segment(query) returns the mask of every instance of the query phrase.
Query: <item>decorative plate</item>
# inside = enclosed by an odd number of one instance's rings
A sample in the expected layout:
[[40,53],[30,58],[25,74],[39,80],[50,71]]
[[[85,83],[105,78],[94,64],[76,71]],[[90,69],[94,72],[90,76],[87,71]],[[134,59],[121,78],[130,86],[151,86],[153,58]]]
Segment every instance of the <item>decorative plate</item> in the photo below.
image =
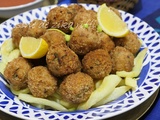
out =
[[[1,7],[0,8],[0,17],[3,18],[9,18],[14,16],[20,13],[27,11],[31,9],[37,8],[43,5],[43,0],[33,0],[35,1],[24,4],[15,6]],[[8,2],[10,2],[9,0]]]
[[[69,112],[65,112],[49,110],[39,109],[19,100],[16,96],[14,96],[6,86],[4,80],[0,77],[0,110],[1,110],[11,115],[24,119],[29,119],[34,120],[32,119],[49,120],[54,119],[58,120],[67,119],[90,119],[92,120],[109,118],[128,111],[137,106],[146,100],[159,88],[160,82],[159,76],[160,72],[159,70],[160,62],[160,54],[159,56],[160,48],[160,39],[159,34],[155,32],[153,28],[146,23],[140,19],[126,12],[120,11],[123,19],[127,24],[131,31],[135,32],[138,36],[143,42],[142,48],[147,47],[148,49],[147,55],[143,63],[143,68],[139,77],[138,84],[138,88],[134,91],[127,92],[127,93],[118,99],[111,102],[105,105],[100,106],[96,108],[92,108],[88,110],[82,111]],[[35,19],[40,19],[45,20],[47,14],[51,8],[56,7],[56,5],[52,6],[48,6],[31,10],[23,13],[7,20],[0,25],[0,46],[3,42],[3,41],[11,37],[11,29],[17,24],[22,22],[24,23],[28,23]],[[92,9],[97,11],[99,5],[87,4],[81,4],[87,9]],[[67,4],[63,4],[63,6],[67,6]]]

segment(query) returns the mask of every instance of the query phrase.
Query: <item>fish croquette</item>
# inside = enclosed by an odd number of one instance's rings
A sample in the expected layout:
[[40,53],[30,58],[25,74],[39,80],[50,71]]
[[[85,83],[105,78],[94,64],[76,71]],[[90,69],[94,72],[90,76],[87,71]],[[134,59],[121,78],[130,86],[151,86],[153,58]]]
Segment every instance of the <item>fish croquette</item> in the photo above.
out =
[[134,56],[130,51],[123,47],[118,46],[114,48],[111,52],[112,53],[110,53],[113,65],[112,68],[112,73],[116,73],[116,71],[127,71],[127,72],[131,71],[134,65]]
[[137,54],[141,46],[140,40],[139,40],[137,35],[135,33],[131,32],[129,32],[125,37],[119,38],[115,38],[115,40],[114,41],[116,46],[121,46],[129,50],[129,51],[135,55]]
[[69,27],[70,28],[72,25],[73,27],[73,19],[74,15],[68,8],[63,6],[59,6],[59,7],[52,8],[49,12],[46,19],[49,24],[49,28],[55,28],[61,30],[66,33],[69,33],[70,31]]
[[106,76],[109,75],[112,69],[112,63],[111,58],[108,52],[108,51],[101,49],[96,49],[98,50],[91,51],[87,54],[86,54],[82,60],[83,71],[89,75],[94,79],[102,79]]
[[28,78],[27,76],[28,72],[32,67],[32,66],[27,60],[22,57],[19,57],[12,60],[12,61],[8,63],[5,69],[4,74],[4,75],[9,82],[10,84],[13,88],[13,89],[17,90],[21,90],[22,89],[27,88],[27,82]]
[[53,95],[57,88],[57,79],[53,76],[52,76],[47,68],[43,66],[35,66],[37,67],[33,67],[28,73],[28,87],[31,92],[33,96],[43,98],[45,98],[49,96]]
[[98,36],[101,41],[101,48],[108,51],[109,52],[114,49],[115,45],[114,41],[105,33],[104,32],[100,32],[99,31]]
[[28,35],[27,34],[27,33],[29,25],[28,24],[20,23],[21,24],[17,24],[17,25],[13,27],[11,35],[13,43],[15,46],[15,47],[19,48],[19,46],[20,40],[23,35],[23,37]]
[[42,20],[34,19],[34,20],[30,22],[27,32],[27,36],[29,36],[33,37],[38,38],[45,33],[48,27],[48,22]]
[[46,56],[46,60],[48,69],[50,70],[53,75],[59,77],[73,73],[77,72],[81,70],[81,63],[77,54],[70,49],[67,45],[63,44],[60,44],[56,46],[50,46],[50,47]]
[[47,30],[41,37],[42,38],[47,42],[49,46],[61,44],[66,44],[65,35],[59,31],[50,29],[51,30]]
[[98,39],[98,33],[95,31],[91,29],[86,28],[81,25],[82,26],[78,26],[75,28],[74,29],[71,34],[71,37],[69,42],[68,45],[76,54],[80,55],[84,55],[93,50],[100,48],[101,44],[101,40]]
[[86,24],[90,27],[89,28],[96,30],[98,25],[97,14],[98,13],[92,10],[84,10],[82,11],[77,13],[74,18],[73,23],[74,21],[74,27],[81,26],[82,24],[82,27],[85,23]]
[[66,77],[65,78],[60,85],[59,90],[60,94],[64,100],[69,101],[67,102],[78,104],[83,102],[87,100],[93,91],[94,89],[94,83],[92,78],[87,74],[80,72],[76,72],[78,73],[73,74],[75,73],[69,75]]

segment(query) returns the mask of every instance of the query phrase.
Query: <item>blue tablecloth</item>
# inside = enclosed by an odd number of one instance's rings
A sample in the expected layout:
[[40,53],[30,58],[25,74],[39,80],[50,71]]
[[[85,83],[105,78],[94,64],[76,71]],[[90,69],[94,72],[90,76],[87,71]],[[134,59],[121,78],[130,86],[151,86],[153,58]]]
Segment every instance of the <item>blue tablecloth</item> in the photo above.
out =
[[[160,0],[139,0],[139,1],[134,7],[134,8],[129,11],[127,11],[134,15],[140,18],[145,21],[151,26],[160,34]],[[160,93],[159,93],[157,98],[152,106],[148,111],[142,118],[144,120],[160,120]],[[77,0],[59,0],[59,4],[68,3],[77,3]]]

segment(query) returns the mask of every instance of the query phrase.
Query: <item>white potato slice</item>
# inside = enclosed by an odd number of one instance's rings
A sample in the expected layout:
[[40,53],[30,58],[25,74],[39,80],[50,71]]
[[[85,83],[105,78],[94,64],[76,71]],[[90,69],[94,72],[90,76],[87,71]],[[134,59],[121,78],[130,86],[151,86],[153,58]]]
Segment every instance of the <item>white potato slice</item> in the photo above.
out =
[[113,74],[106,76],[103,80],[101,84],[97,89],[93,91],[89,98],[86,102],[80,104],[77,109],[80,110],[84,110],[88,109],[104,98],[104,97],[109,95],[115,88],[119,83],[121,81],[121,77],[120,77],[116,75],[111,75]]
[[103,80],[98,80],[95,84],[95,88],[97,89],[102,83]]
[[105,97],[97,103],[93,106],[96,107],[102,105],[103,105],[118,98],[127,92],[131,87],[127,86],[119,86],[121,87],[116,87],[112,93]]
[[11,51],[14,50],[15,47],[13,43],[12,44],[12,39],[11,38],[3,42],[2,46],[1,47],[1,51],[2,61],[7,64],[8,62],[8,57]]
[[18,95],[22,93],[26,94],[30,92],[29,88],[21,89],[23,90],[18,90],[18,91],[13,89],[11,86],[9,86],[11,90],[12,93],[16,95]]
[[5,64],[2,60],[0,63],[0,71],[3,75],[6,65],[6,62]]
[[146,48],[141,51],[139,53],[134,60],[134,64],[135,64],[132,71],[131,72],[121,71],[117,71],[116,74],[121,77],[132,77],[130,78],[137,77],[140,73],[142,68],[143,62],[144,59],[148,49]]
[[9,53],[7,60],[9,62],[16,58],[18,58],[21,54],[20,55],[20,50],[19,49],[15,49]]
[[34,96],[28,94],[20,93],[18,97],[19,99],[24,101],[28,103],[33,103],[39,105],[37,104],[42,105],[48,106],[54,109],[62,111],[68,111],[65,107],[58,103],[54,101],[46,99],[34,97]]
[[12,39],[7,39],[9,40],[4,41],[2,45],[0,50],[0,54],[2,58],[2,60],[0,62],[0,71],[3,75],[6,66],[8,62],[12,61],[13,59],[19,57],[20,56],[20,52],[19,49],[15,49],[15,47],[13,43],[12,44]]
[[59,103],[68,109],[72,108],[76,108],[78,106],[75,104],[73,104],[63,100],[59,100]]
[[137,85],[137,79],[135,78],[126,77],[125,80],[125,84],[128,86],[132,87],[132,89],[136,89]]
[[5,54],[0,55],[2,56],[2,62],[6,64],[8,63],[8,57],[9,53]]
[[12,38],[6,40],[2,43],[1,50],[1,54],[3,54],[11,52],[15,47],[12,41]]
[[43,105],[32,103],[31,105],[41,109],[45,109],[45,106]]

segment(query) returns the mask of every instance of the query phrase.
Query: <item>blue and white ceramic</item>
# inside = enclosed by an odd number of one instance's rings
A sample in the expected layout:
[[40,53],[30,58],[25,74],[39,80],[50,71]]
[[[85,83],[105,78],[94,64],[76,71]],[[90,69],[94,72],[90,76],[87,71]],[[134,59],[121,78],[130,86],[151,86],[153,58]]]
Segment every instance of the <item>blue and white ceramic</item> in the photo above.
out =
[[[145,22],[135,16],[125,12],[120,11],[123,19],[127,24],[130,30],[136,33],[143,42],[142,49],[147,47],[148,51],[145,59],[143,63],[143,68],[139,77],[138,84],[138,88],[134,91],[127,92],[127,93],[118,99],[111,102],[105,105],[100,106],[96,108],[92,108],[88,110],[83,111],[65,112],[50,110],[39,109],[19,100],[16,96],[12,94],[5,84],[3,79],[0,77],[0,110],[5,112],[16,117],[33,120],[33,119],[46,120],[60,120],[64,119],[68,120],[87,119],[93,120],[98,119],[103,119],[118,115],[130,110],[137,106],[148,99],[159,87],[160,83],[160,76],[159,78],[160,70],[160,38],[158,34],[154,30],[154,29]],[[35,19],[40,19],[45,20],[47,14],[51,8],[56,7],[56,5],[52,6],[48,6],[31,10],[11,18],[4,22],[0,26],[0,45],[7,39],[11,37],[11,30],[16,24],[21,23],[28,23]],[[81,4],[88,9],[92,9],[97,11],[98,5]],[[65,3],[63,6],[67,6]]]

